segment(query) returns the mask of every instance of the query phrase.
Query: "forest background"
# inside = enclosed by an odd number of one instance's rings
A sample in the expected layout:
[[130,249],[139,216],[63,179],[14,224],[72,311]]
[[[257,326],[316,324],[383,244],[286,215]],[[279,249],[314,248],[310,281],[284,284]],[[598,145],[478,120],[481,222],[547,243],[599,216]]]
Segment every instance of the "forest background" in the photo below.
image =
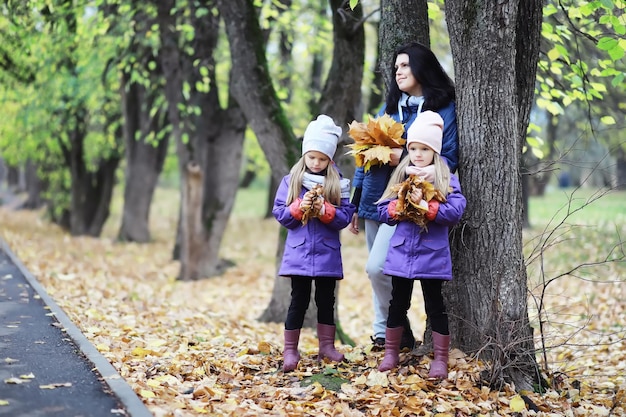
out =
[[[195,279],[215,274],[225,280],[233,271],[227,259],[241,259],[228,253],[221,239],[249,237],[258,244],[251,230],[268,222],[251,219],[244,231],[228,232],[237,189],[269,188],[248,205],[267,208],[273,181],[298,153],[296,136],[319,111],[338,111],[329,102],[350,110],[334,116],[346,123],[373,113],[380,104],[384,71],[377,71],[377,61],[376,40],[378,4],[361,2],[353,9],[345,2],[311,4],[294,2],[268,3],[251,10],[252,2],[218,2],[219,14],[210,2],[181,3],[163,2],[145,7],[122,2],[91,3],[85,6],[68,2],[6,2],[3,6],[3,91],[0,153],[7,167],[5,177],[14,191],[27,190],[23,208],[35,208],[72,235],[103,236],[114,196],[124,187],[120,219],[113,234],[119,241],[158,242],[153,222],[169,218],[168,250],[158,252],[163,261],[169,261],[165,278]],[[623,77],[623,2],[594,1],[572,4],[543,4],[542,36],[533,109],[524,147],[510,146],[524,155],[521,172],[526,182],[525,202],[555,186],[592,186],[598,193],[585,194],[583,206],[607,201],[624,182]],[[592,238],[577,236],[569,214],[552,222],[550,212],[537,223],[546,227],[524,251],[532,289],[540,288],[537,305],[540,336],[546,290],[571,277],[620,284],[616,291],[623,291],[623,211],[618,198],[614,217]],[[254,10],[272,85],[267,90],[250,88],[241,78],[233,82],[233,71],[257,54],[236,42],[234,22],[245,21],[243,11]],[[429,43],[453,74],[441,2],[428,2],[429,19],[407,14],[424,34],[413,36]],[[241,117],[247,110],[240,96],[259,94],[278,97],[283,112],[270,109],[262,120],[289,121],[289,130],[259,125],[258,119]],[[552,262],[549,275],[545,269],[549,251],[579,240],[609,242],[602,249],[574,251],[581,255],[597,254],[599,258],[569,256],[567,266]],[[169,204],[180,204],[180,218],[155,213],[153,192],[158,184],[173,186],[180,180],[180,197],[164,193]],[[139,293],[107,290],[101,299],[88,292],[58,301],[65,308],[83,296],[88,304],[109,299],[147,306]],[[28,266],[84,290],[88,289],[76,279],[90,268]],[[362,44],[365,60],[344,64],[341,82],[358,82],[356,86],[330,84],[338,56],[352,56],[343,48],[356,49]],[[280,322],[285,298],[277,294],[275,280],[270,303],[260,316],[266,321]],[[594,346],[617,347],[623,342],[623,327],[602,324],[603,342],[593,341]],[[595,406],[620,405],[623,381],[609,377],[608,390]],[[181,234],[193,242],[193,230],[207,231],[207,225],[215,226],[198,239],[206,257],[194,262]],[[612,289],[601,298],[611,312],[611,323],[621,323],[622,308],[609,301],[621,299]],[[3,232],[11,244],[27,249],[34,235],[23,242],[4,225],[20,223],[12,216],[3,220]],[[130,351],[149,358],[160,350],[134,351],[142,343],[139,339],[121,341]],[[498,367],[493,365],[482,383],[501,388]],[[345,331],[362,345],[366,322]],[[149,387],[145,374],[133,380],[139,392]],[[559,206],[576,212],[577,193]],[[146,390],[157,394],[154,404],[166,404],[165,390]],[[280,140],[271,146],[261,140],[263,131]],[[167,370],[181,384],[192,382],[188,376]],[[125,353],[119,361],[120,370],[134,361]],[[530,227],[531,208],[523,211],[525,224]],[[224,399],[221,394],[209,400],[210,407]],[[350,173],[350,160],[341,160],[343,170]],[[145,258],[134,253],[133,269]],[[466,91],[463,78],[456,81],[460,92]],[[330,95],[336,91],[349,93],[347,98]],[[214,167],[208,176],[197,167]],[[110,258],[98,274],[107,274]],[[202,224],[185,223],[185,219],[200,219]],[[349,30],[340,23],[359,23]],[[243,159],[237,148],[245,143]],[[562,346],[564,341],[552,341],[551,346]],[[211,208],[213,202],[232,202]],[[107,322],[99,314],[95,322]],[[192,214],[202,206],[200,217]],[[171,298],[158,294],[159,301]]]

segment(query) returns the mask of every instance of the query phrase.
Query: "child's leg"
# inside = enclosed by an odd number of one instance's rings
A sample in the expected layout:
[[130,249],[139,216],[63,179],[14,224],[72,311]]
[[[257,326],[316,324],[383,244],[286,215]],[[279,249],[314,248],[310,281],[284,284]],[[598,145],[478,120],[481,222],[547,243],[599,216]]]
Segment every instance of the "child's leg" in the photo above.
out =
[[450,339],[448,321],[445,305],[442,293],[442,280],[422,280],[421,282],[425,305],[426,314],[430,321],[432,329],[434,358],[429,373],[429,377],[441,379],[446,378],[448,374],[447,369]]
[[399,361],[400,344],[402,336],[404,325],[407,319],[407,313],[410,306],[410,302],[412,294],[414,281],[410,279],[399,278],[394,276],[392,279],[392,298],[390,303],[385,340],[385,355],[379,367],[379,371],[384,371],[389,370],[398,365]]
[[311,291],[311,287],[313,279],[309,277],[296,276],[291,278],[291,300],[285,323],[285,329],[289,330],[302,328],[307,309],[310,301]]
[[318,319],[317,330],[319,345],[319,350],[318,357],[321,361],[324,357],[337,362],[343,361],[344,355],[335,349],[334,342],[336,330],[334,318],[335,293],[336,281],[334,278],[321,277],[315,279],[315,300],[318,311]]
[[307,277],[291,277],[291,284],[292,288],[291,295],[291,301],[285,322],[284,339],[283,364],[283,371],[288,372],[294,370],[297,366],[300,359],[300,355],[298,351],[299,336],[306,312],[310,300],[310,296],[312,279]]
[[442,287],[443,281],[433,279],[431,280],[420,280],[421,284],[425,307],[425,311],[427,316],[430,321],[432,330],[440,334],[447,335],[449,334],[448,318],[442,292]]

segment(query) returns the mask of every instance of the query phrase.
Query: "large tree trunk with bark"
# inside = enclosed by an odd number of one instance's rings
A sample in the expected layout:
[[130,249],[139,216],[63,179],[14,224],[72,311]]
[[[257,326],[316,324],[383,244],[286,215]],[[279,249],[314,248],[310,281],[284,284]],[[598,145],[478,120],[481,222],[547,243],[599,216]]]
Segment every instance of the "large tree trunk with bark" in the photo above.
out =
[[[231,93],[237,101],[256,136],[272,170],[273,181],[280,181],[300,156],[300,147],[294,135],[293,130],[283,111],[272,82],[265,56],[265,43],[253,2],[249,0],[218,0],[217,4],[225,23],[230,46],[232,63],[231,80]],[[290,290],[289,281],[277,276],[275,282],[275,286],[270,303],[259,320],[278,322],[285,320],[287,309],[284,300],[289,298]],[[306,324],[310,326],[311,314],[308,310]],[[282,253],[279,246],[278,255]]]
[[69,117],[74,121],[65,125],[74,127],[68,132],[69,137],[68,144],[62,144],[62,151],[71,176],[71,190],[69,214],[69,232],[75,236],[86,235],[95,237],[99,236],[110,212],[110,207],[115,181],[115,173],[120,161],[120,156],[114,153],[97,161],[95,170],[89,170],[85,158],[84,143],[87,131],[85,122],[87,110],[79,106]]
[[[363,25],[363,11],[360,3],[352,11],[344,0],[330,0],[333,26],[333,51],[331,67],[318,105],[320,113],[329,115],[344,131],[339,141],[335,155],[334,160],[345,177],[350,178],[354,176],[355,165],[354,158],[346,154],[345,146],[354,142],[347,133],[347,125],[355,120],[361,120],[363,112],[361,88],[362,83],[365,57],[365,31]],[[346,74],[352,75],[346,78]],[[314,115],[313,119],[318,115]]]
[[451,236],[455,280],[446,289],[454,344],[468,352],[479,352],[492,366],[482,377],[496,386],[508,381],[514,382],[517,389],[531,389],[538,376],[532,332],[528,318],[526,273],[522,249],[522,190],[520,174],[520,163],[534,88],[540,31],[542,5],[540,0],[524,0],[494,3],[462,0],[447,0],[445,9],[454,60],[460,144],[459,170],[463,191],[469,202],[463,220]]
[[[168,12],[173,5],[169,2],[159,2],[159,21],[163,46],[161,53],[161,61],[166,79],[166,94],[168,102],[168,112],[176,140],[183,191],[189,182],[187,166],[197,165],[201,172],[199,186],[202,192],[201,221],[186,216],[196,213],[197,200],[192,197],[194,193],[182,193],[180,226],[179,234],[181,268],[180,279],[191,280],[219,275],[230,263],[218,258],[220,245],[231,213],[238,186],[244,135],[246,126],[244,117],[237,104],[230,98],[226,110],[220,107],[218,86],[213,53],[217,44],[219,16],[210,13],[204,17],[193,9],[188,22],[194,27],[195,35],[191,46],[192,54],[188,55],[177,46],[178,34],[175,30],[177,18],[182,18],[180,14],[172,15]],[[200,110],[198,115],[182,117],[179,109],[181,105]],[[183,80],[189,85],[188,99],[184,99],[182,94]],[[200,6],[210,10],[214,7],[214,1],[202,1]],[[183,141],[183,134],[188,137],[188,141]],[[189,253],[202,255],[188,257]]]
[[124,117],[124,134],[126,158],[126,164],[124,198],[121,227],[118,234],[120,240],[144,243],[150,241],[149,220],[150,208],[155,189],[166,157],[169,141],[169,137],[158,138],[151,136],[164,128],[167,123],[167,119],[159,110],[151,117],[155,93],[147,91],[144,86],[130,80],[130,74],[124,74],[121,87],[122,109]]

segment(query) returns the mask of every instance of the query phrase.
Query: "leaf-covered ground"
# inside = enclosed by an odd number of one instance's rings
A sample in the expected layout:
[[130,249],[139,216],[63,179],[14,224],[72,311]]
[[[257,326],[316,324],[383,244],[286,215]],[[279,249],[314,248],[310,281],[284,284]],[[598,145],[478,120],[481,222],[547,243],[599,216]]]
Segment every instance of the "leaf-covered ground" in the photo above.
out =
[[[242,416],[403,416],[407,415],[430,416],[617,416],[626,414],[626,345],[624,335],[626,293],[623,262],[606,265],[593,272],[598,279],[615,283],[596,283],[594,279],[565,277],[550,283],[544,309],[551,314],[546,319],[546,344],[557,347],[548,351],[550,389],[546,394],[518,393],[510,385],[498,392],[480,384],[480,375],[485,365],[455,349],[451,353],[449,380],[436,384],[426,379],[430,358],[426,356],[403,355],[400,369],[382,373],[376,370],[383,353],[369,351],[372,314],[370,285],[363,270],[366,251],[363,236],[343,235],[346,279],[341,283],[339,316],[346,333],[356,341],[357,347],[338,346],[350,361],[340,365],[316,362],[317,340],[311,329],[304,329],[300,347],[303,358],[297,371],[285,375],[281,370],[282,323],[261,323],[256,320],[268,304],[274,281],[274,261],[278,224],[271,219],[238,218],[229,225],[221,256],[237,263],[221,277],[194,282],[177,282],[178,265],[170,259],[176,218],[152,209],[153,244],[117,243],[114,238],[119,223],[110,222],[102,239],[71,237],[43,219],[41,212],[13,211],[0,206],[0,235],[89,339],[129,383],[156,417],[213,415]],[[553,272],[568,268],[572,262],[601,251],[587,239],[579,244],[568,244],[572,254],[562,253],[548,264]],[[410,318],[417,335],[422,333],[425,319],[419,289],[414,295]],[[529,268],[535,295],[541,290],[536,272]]]

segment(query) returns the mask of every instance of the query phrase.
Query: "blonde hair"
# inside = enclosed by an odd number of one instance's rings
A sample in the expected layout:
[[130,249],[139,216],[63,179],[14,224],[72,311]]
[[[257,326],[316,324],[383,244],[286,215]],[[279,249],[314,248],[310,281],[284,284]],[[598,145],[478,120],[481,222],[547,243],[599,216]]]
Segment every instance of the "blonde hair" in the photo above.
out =
[[[435,167],[435,178],[433,182],[434,187],[441,192],[443,196],[447,196],[449,192],[450,182],[450,170],[446,162],[439,154],[435,153],[433,163]],[[407,154],[402,160],[392,173],[392,174],[386,188],[381,197],[376,203],[377,204],[385,200],[395,198],[397,197],[397,192],[393,191],[392,187],[404,181],[408,176],[405,171],[410,163],[410,159]]]
[[[331,159],[327,168],[323,186],[323,195],[324,199],[335,206],[339,206],[341,202],[341,186],[340,182],[341,178],[334,164]],[[292,168],[290,172],[291,178],[290,176],[289,189],[286,202],[287,206],[299,197],[302,187],[303,178],[307,168],[306,167],[304,154],[297,163]]]

